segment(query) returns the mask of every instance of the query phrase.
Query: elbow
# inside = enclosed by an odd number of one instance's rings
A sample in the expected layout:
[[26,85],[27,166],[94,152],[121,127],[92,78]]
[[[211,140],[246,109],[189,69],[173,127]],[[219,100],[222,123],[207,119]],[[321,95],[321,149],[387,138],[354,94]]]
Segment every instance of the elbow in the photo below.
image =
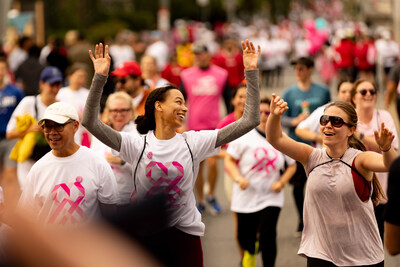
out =
[[385,242],[386,248],[388,252],[391,256],[395,256],[399,254],[400,254],[400,248],[398,247],[393,247],[387,244],[387,242]]

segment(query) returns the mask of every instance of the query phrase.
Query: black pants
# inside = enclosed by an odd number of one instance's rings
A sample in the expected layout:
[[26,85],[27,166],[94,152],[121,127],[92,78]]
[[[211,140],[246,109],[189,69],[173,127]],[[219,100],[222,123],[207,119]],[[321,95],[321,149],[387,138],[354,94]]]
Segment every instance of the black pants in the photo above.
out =
[[383,243],[384,239],[384,212],[386,205],[387,204],[379,204],[379,205],[375,207],[375,218],[376,218],[379,230],[380,236],[382,240]]
[[276,228],[279,215],[281,208],[277,207],[268,207],[260,211],[253,213],[237,213],[238,223],[238,230],[237,237],[242,248],[253,254],[255,253],[255,244],[257,240],[257,232],[261,233],[259,237],[260,251],[262,252],[263,266],[274,267],[277,252],[276,237]]
[[307,179],[307,176],[305,172],[304,167],[300,162],[296,162],[297,166],[296,172],[293,176],[290,182],[293,186],[293,195],[298,213],[299,217],[299,223],[297,231],[302,231],[303,229],[303,216],[304,194],[304,190]]
[[[307,267],[338,267],[335,265],[331,262],[315,258],[307,257]],[[368,265],[358,266],[361,267],[383,267],[384,265],[384,261],[380,262],[380,263],[372,265]]]

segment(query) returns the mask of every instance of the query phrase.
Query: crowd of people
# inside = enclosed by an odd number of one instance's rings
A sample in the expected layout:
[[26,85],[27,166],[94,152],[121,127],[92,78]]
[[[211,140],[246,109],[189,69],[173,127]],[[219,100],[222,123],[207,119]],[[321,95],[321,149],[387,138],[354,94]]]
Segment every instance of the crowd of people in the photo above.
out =
[[[102,217],[121,228],[127,227],[121,221],[133,205],[145,205],[159,197],[164,201],[161,205],[166,214],[156,214],[159,225],[145,216],[134,232],[124,229],[144,244],[166,266],[203,266],[203,255],[200,237],[204,235],[205,226],[201,218],[206,213],[217,215],[223,211],[216,192],[217,178],[222,171],[225,176],[224,184],[232,213],[241,266],[255,266],[256,254],[261,251],[263,266],[275,266],[277,251],[276,230],[280,212],[283,207],[283,188],[290,183],[298,214],[297,236],[301,236],[299,255],[307,257],[307,266],[384,266],[383,245],[386,241],[389,253],[397,254],[400,250],[400,221],[398,217],[397,166],[398,135],[394,120],[388,111],[376,107],[379,84],[384,84],[386,108],[400,98],[399,44],[395,42],[388,30],[374,30],[359,22],[331,21],[320,18],[299,23],[286,19],[275,25],[261,19],[248,26],[241,23],[220,24],[211,30],[208,24],[178,20],[169,34],[156,31],[137,33],[127,30],[120,31],[113,40],[93,45],[80,33],[70,30],[64,40],[50,37],[46,46],[38,48],[31,37],[22,36],[14,49],[2,51],[0,62],[0,184],[4,189],[5,203],[26,210],[25,215],[41,224],[63,226],[88,223]],[[282,86],[283,72],[289,64],[293,66],[296,83],[285,89],[282,96],[260,96],[260,91]],[[338,101],[332,102],[330,88],[336,82]],[[317,83],[311,78],[316,70],[324,83]],[[223,158],[225,169],[219,169],[217,164]]]

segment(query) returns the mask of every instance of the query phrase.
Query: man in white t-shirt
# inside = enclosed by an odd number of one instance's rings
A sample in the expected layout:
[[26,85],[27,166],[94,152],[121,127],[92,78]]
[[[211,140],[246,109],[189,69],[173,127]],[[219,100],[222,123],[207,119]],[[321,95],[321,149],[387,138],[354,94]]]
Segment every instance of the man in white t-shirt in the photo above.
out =
[[46,139],[52,150],[34,164],[27,177],[27,183],[21,197],[19,205],[24,208],[42,223],[68,225],[84,222],[95,218],[102,214],[111,214],[115,212],[118,199],[116,180],[108,163],[101,157],[87,148],[79,145],[74,141],[74,136],[79,126],[79,118],[76,109],[70,104],[63,102],[56,102],[48,107],[39,123],[43,130]]

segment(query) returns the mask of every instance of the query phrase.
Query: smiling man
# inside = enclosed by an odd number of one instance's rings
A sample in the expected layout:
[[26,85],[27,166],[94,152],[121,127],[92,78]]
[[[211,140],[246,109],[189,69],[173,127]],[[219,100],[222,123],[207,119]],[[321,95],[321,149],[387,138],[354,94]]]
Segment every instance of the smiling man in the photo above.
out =
[[115,212],[118,197],[116,181],[110,166],[104,159],[89,149],[75,143],[74,137],[79,125],[79,118],[76,109],[70,104],[63,102],[56,102],[48,107],[39,123],[52,150],[34,164],[28,175],[27,183],[20,200],[20,206],[24,208],[41,222],[51,224],[74,224],[97,218],[101,214],[109,214]]

